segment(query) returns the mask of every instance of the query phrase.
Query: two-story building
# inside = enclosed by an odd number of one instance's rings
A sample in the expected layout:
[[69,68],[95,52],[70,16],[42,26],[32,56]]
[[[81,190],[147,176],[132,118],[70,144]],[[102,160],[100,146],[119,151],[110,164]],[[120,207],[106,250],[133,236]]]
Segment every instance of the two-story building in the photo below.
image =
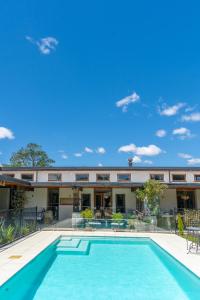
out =
[[163,183],[167,184],[168,188],[160,204],[161,211],[171,211],[184,208],[195,209],[200,209],[200,168],[196,167],[142,167],[130,166],[128,167],[47,167],[43,168],[13,167],[4,167],[0,168],[0,209],[7,209],[12,208],[12,198],[13,192],[17,189],[25,189],[26,199],[25,207],[38,207],[53,211],[55,217],[61,220],[71,216],[73,211],[79,211],[89,207],[95,211],[107,211],[127,213],[133,210],[140,210],[143,204],[135,197],[135,190],[140,187],[149,179],[157,180]]

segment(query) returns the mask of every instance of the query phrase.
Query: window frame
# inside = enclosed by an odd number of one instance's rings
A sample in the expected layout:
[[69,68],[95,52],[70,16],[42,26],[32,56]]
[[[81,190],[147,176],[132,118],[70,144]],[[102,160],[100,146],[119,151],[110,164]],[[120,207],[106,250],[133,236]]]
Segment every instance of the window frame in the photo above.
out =
[[[99,182],[110,182],[110,174],[106,173],[97,173],[96,176],[96,181]],[[103,179],[104,180],[98,179],[98,176],[108,176],[108,180],[105,180]]]
[[[131,174],[129,173],[118,173],[117,176],[117,181],[120,182],[130,182],[131,180]],[[129,179],[128,180],[120,179],[119,178],[120,176],[124,176],[122,175],[127,176],[128,176]]]
[[[150,175],[150,180],[154,180],[162,182],[164,182],[164,175],[163,173],[155,174],[157,173],[150,173],[149,177]],[[153,176],[162,176],[163,178],[161,179],[156,179],[151,177]]]
[[[89,173],[76,173],[75,176],[75,181],[80,182],[88,182],[89,180]],[[77,179],[77,176],[87,176],[87,179],[83,180],[79,179]]]
[[[171,174],[172,178],[172,181],[175,182],[186,182],[186,174]],[[179,179],[181,180],[177,179],[179,180],[174,179],[174,176],[184,176],[184,179]]]
[[8,177],[15,178],[15,173],[2,173],[2,175]]
[[[200,178],[200,174],[194,174],[194,181],[196,182],[200,182]],[[197,175],[199,178],[199,179],[196,179]]]
[[[62,173],[48,173],[48,182],[61,182],[62,180]],[[54,175],[58,176],[59,174],[60,178],[61,179],[54,180],[49,178],[50,175],[52,175],[56,176]]]
[[[21,175],[21,179],[24,180],[29,181],[34,181],[34,173],[22,173]],[[26,179],[22,178],[24,175],[27,176],[32,176],[32,179],[30,180],[31,179]]]

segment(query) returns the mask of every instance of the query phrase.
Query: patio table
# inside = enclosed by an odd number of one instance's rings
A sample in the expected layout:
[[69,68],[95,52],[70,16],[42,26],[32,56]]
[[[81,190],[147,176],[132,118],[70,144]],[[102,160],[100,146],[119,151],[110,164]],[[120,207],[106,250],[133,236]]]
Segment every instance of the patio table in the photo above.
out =
[[[190,226],[191,227],[186,227],[187,233],[187,246],[188,254],[192,248],[196,248],[196,253],[198,250],[198,249],[200,242],[200,227]],[[194,239],[194,241],[191,241],[190,247],[189,245],[188,247],[189,239],[189,234],[191,234]]]

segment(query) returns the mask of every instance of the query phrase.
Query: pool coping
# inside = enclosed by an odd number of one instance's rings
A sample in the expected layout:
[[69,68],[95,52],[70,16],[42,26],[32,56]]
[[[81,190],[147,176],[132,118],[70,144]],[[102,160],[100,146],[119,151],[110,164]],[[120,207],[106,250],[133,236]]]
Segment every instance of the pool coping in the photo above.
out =
[[[44,250],[57,239],[62,235],[66,236],[101,237],[116,237],[145,238],[149,238],[192,272],[200,278],[200,253],[196,254],[191,253],[187,254],[186,244],[186,240],[174,234],[158,233],[147,233],[125,232],[91,231],[93,232],[85,231],[41,231],[34,235],[28,237],[6,249],[0,253],[0,286],[1,286],[14,275]],[[13,257],[14,259],[10,258]]]

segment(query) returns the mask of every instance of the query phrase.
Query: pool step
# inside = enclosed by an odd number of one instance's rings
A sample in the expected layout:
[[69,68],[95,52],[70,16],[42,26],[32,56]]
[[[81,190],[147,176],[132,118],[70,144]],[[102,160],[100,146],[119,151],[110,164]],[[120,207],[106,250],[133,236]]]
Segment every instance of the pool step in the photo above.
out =
[[89,253],[90,243],[87,241],[80,241],[79,246],[75,248],[76,247],[61,247],[57,246],[56,252],[58,253],[56,254],[60,254],[77,255],[88,255]]
[[76,248],[78,247],[80,243],[80,239],[73,239],[69,240],[62,240],[57,244],[57,248]]

